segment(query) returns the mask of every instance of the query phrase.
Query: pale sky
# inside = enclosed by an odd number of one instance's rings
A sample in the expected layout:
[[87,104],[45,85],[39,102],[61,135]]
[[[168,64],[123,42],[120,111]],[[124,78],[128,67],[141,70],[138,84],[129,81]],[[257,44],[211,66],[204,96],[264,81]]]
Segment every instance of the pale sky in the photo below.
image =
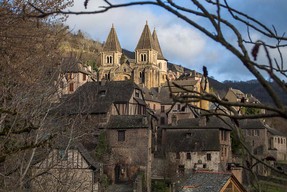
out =
[[[170,62],[201,72],[203,64],[208,67],[209,75],[220,81],[229,80],[245,80],[254,79],[251,75],[239,61],[236,57],[229,53],[225,48],[214,42],[205,36],[199,31],[170,13],[155,6],[146,5],[144,6],[138,6],[114,9],[102,14],[90,15],[70,15],[66,23],[75,32],[79,30],[83,31],[93,39],[101,42],[105,41],[111,28],[112,24],[114,24],[122,48],[134,51],[144,26],[147,20],[151,30],[156,29],[162,50],[165,57]],[[287,0],[243,0],[232,3],[237,8],[245,12],[261,21],[271,28],[275,26],[279,34],[283,34],[283,32],[287,32]],[[99,5],[105,5],[101,0],[90,0],[88,6],[88,10],[97,10]],[[84,11],[83,0],[75,0],[74,7],[68,9],[75,11]],[[261,35],[251,33],[251,37],[255,40],[262,39]],[[246,27],[239,25],[242,34],[246,34]],[[205,24],[207,22],[199,19],[197,21]],[[231,35],[230,42],[236,43]],[[187,6],[189,1],[182,0]],[[286,55],[286,49],[281,51]],[[259,59],[265,55],[259,54]]]

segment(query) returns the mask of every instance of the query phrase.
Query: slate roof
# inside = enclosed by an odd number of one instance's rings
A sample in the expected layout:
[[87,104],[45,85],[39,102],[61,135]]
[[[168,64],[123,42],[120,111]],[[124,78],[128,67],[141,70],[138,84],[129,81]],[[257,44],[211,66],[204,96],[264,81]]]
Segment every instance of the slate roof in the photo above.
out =
[[79,60],[75,57],[71,56],[72,57],[67,57],[63,58],[63,60],[61,64],[61,71],[65,73],[76,73],[80,72],[86,74],[90,74],[89,72],[85,70],[85,69]]
[[177,129],[179,130],[167,131],[166,134],[166,142],[168,146],[166,146],[168,151],[175,152],[188,152],[209,151],[220,151],[219,133],[219,129]]
[[[172,128],[176,129],[183,128],[191,128],[210,129],[220,129],[231,130],[231,129],[227,124],[217,117],[215,116],[211,116],[206,119],[206,124],[204,125],[200,125],[201,118],[196,118],[182,119],[178,120],[176,125],[170,125],[164,126],[161,128]],[[232,123],[229,118],[224,118],[223,116],[223,118],[227,123],[232,124]],[[204,118],[203,116],[202,118]]]
[[113,51],[122,52],[122,47],[121,49],[120,43],[118,39],[117,33],[116,32],[114,26],[112,26],[112,27],[105,43],[104,48],[103,46],[103,51]]
[[265,129],[267,128],[263,121],[259,119],[243,119],[245,120],[241,120],[239,121],[240,127],[240,128],[245,129]]
[[180,192],[219,192],[228,181],[231,177],[231,174],[229,173],[206,172],[199,172],[199,171],[191,174],[189,177],[181,186]]
[[168,104],[172,105],[174,102],[172,98],[170,96],[169,87],[161,87],[158,95],[158,99],[160,100],[162,104]]
[[129,101],[132,96],[134,89],[140,89],[134,82],[130,81],[105,81],[107,82],[101,81],[103,82],[88,82],[83,85],[77,89],[74,93],[68,96],[62,102],[58,108],[60,113],[71,114],[76,114],[80,113],[85,114],[96,114],[107,113],[110,109],[113,103],[125,103],[129,102]]
[[142,89],[144,96],[145,100],[148,101],[160,102],[159,98],[158,97],[158,93],[155,88],[148,89],[148,88],[144,86],[140,88]]
[[240,128],[245,129],[267,129],[267,130],[271,135],[284,136],[286,136],[278,130],[275,129],[271,127],[263,121],[260,119],[244,119],[246,120],[241,120],[239,121],[240,127]]
[[148,128],[149,126],[148,121],[146,116],[142,115],[114,115],[116,116],[111,116],[109,121],[107,125],[106,124],[106,128],[115,129],[127,129],[132,128],[130,129],[143,128]]
[[53,146],[54,149],[63,150],[70,149],[74,149],[79,151],[83,157],[87,162],[91,168],[95,169],[99,168],[99,163],[96,162],[91,156],[88,151],[81,143],[74,140],[70,140],[67,138],[60,137],[62,138],[56,142]]
[[267,127],[267,131],[272,135],[278,136],[282,136],[286,137],[284,134],[274,128],[272,128],[268,126]]
[[138,43],[136,47],[136,50],[141,49],[154,49],[155,51],[155,47],[152,35],[151,34],[148,24],[146,23],[145,27],[144,28]]
[[162,52],[159,42],[155,28],[152,35],[154,42],[155,49],[158,53],[158,59],[165,60],[165,59]]

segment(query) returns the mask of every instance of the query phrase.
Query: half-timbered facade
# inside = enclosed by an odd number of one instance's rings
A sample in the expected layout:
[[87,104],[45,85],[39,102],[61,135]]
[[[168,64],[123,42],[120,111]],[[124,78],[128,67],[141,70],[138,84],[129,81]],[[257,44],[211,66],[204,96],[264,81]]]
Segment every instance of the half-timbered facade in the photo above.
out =
[[33,170],[32,173],[35,178],[32,184],[32,191],[70,191],[97,192],[99,187],[97,178],[100,168],[99,164],[95,162],[86,149],[80,143],[74,144],[68,144],[66,145],[62,145],[62,147],[57,147],[51,150],[45,158],[33,166]]

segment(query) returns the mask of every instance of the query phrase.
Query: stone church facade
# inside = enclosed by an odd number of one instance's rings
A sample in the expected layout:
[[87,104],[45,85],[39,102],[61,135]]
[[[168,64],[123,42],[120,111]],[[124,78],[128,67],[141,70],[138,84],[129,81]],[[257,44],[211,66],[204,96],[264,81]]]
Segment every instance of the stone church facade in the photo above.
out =
[[101,53],[101,64],[99,68],[99,80],[119,81],[122,80],[133,80],[136,84],[145,86],[149,89],[153,87],[159,87],[166,82],[167,68],[167,61],[163,56],[155,29],[152,34],[149,27],[147,22],[142,33],[135,50],[134,56],[132,57],[125,54],[120,45],[116,31],[113,25],[108,36],[102,52]]

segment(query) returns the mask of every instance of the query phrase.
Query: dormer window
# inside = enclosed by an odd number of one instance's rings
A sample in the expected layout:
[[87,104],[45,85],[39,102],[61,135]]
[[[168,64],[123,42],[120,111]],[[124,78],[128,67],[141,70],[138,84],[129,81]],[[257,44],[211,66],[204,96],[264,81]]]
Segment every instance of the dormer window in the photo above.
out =
[[140,95],[138,90],[136,90],[135,93],[135,97],[139,98]]
[[143,53],[141,54],[140,55],[140,61],[142,62],[146,62],[147,60],[147,54]]
[[110,64],[113,63],[113,57],[111,56],[106,56],[106,63]]
[[104,97],[106,94],[106,90],[102,90],[101,91],[100,90],[98,94],[100,97]]

